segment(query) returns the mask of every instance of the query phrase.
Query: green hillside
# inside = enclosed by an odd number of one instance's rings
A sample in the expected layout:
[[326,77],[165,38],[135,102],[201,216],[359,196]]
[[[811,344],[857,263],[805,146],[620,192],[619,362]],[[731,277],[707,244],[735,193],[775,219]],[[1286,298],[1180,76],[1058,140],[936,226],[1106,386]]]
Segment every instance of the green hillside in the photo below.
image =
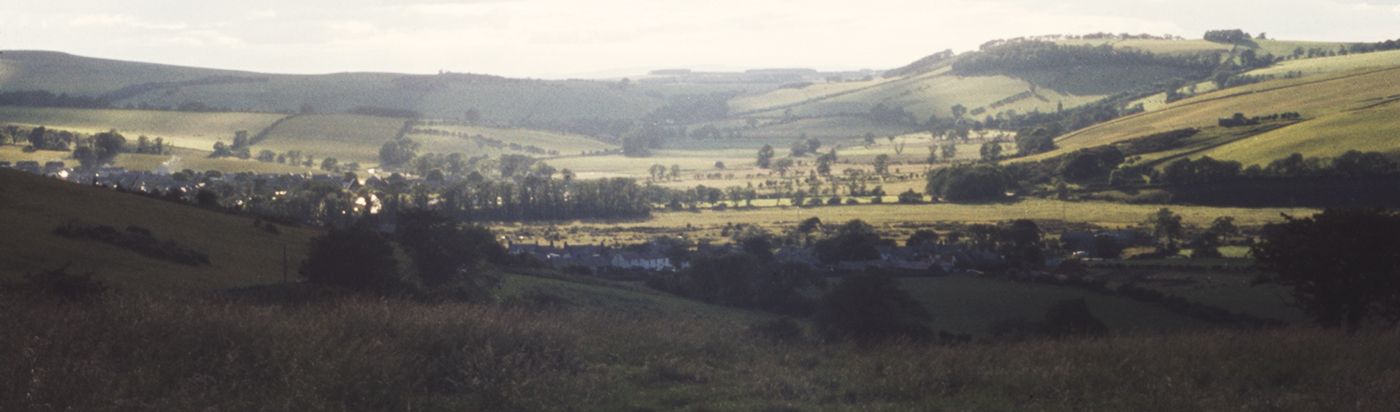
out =
[[1217,91],[1176,102],[1160,109],[1103,123],[1062,136],[1055,141],[1060,150],[1032,157],[1034,159],[1057,155],[1081,148],[1096,146],[1186,127],[1201,128],[1203,137],[1234,134],[1246,129],[1217,128],[1217,120],[1240,112],[1252,117],[1287,112],[1300,112],[1303,121],[1269,129],[1248,139],[1225,141],[1205,141],[1191,150],[1193,155],[1200,154],[1250,164],[1264,163],[1297,152],[1310,156],[1334,156],[1349,150],[1391,151],[1400,148],[1400,144],[1393,141],[1395,126],[1389,120],[1395,115],[1393,102],[1400,93],[1400,84],[1392,80],[1400,70],[1400,66],[1368,68],[1295,79],[1282,79]]
[[[23,275],[67,266],[69,273],[95,272],[97,278],[123,289],[211,289],[282,281],[284,246],[293,278],[298,264],[304,257],[306,243],[318,233],[313,230],[281,226],[279,235],[253,226],[253,218],[238,217],[159,200],[66,182],[6,169],[0,169],[0,220],[5,222],[5,235],[0,240],[0,279],[17,280]],[[96,241],[60,237],[53,233],[55,228],[70,221],[86,225],[109,225],[121,232],[131,225],[146,228],[157,239],[174,241],[179,247],[207,254],[211,264],[191,266],[150,258],[132,251]]]

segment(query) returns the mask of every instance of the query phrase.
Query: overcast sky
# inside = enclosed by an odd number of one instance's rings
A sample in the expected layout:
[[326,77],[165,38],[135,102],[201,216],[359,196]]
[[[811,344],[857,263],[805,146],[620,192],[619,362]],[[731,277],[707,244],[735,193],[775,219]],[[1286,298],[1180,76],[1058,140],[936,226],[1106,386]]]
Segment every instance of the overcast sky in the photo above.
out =
[[324,73],[354,71],[435,73],[441,70],[539,78],[594,77],[639,74],[658,68],[726,69],[797,67],[835,70],[896,67],[941,50],[967,51],[990,39],[1047,34],[1080,34],[1096,32],[1170,34],[1199,39],[1205,30],[1240,28],[1252,34],[1266,32],[1273,39],[1370,42],[1400,38],[1400,0],[1278,0],[1274,1],[1130,0],[1014,0],[986,1],[910,0],[785,1],[745,0],[470,0],[466,1],[290,0],[252,0],[209,2],[178,0],[70,1],[0,0],[0,50],[52,50],[93,57],[275,73]]

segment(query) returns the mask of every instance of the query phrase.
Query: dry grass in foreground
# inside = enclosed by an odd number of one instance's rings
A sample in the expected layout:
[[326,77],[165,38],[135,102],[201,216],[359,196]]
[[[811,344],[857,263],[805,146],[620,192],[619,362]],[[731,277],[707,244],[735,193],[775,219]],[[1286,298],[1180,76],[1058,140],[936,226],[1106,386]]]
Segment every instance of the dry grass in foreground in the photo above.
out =
[[1400,338],[1389,332],[1352,336],[1311,329],[1118,337],[1090,340],[951,347],[894,344],[863,351],[847,345],[770,340],[740,324],[709,320],[636,316],[582,307],[567,311],[478,305],[431,305],[359,297],[293,305],[239,303],[215,297],[109,293],[88,302],[69,303],[10,292],[0,305],[0,410],[296,410],[753,410],[776,411],[857,410],[995,410],[1104,411],[1165,410],[1299,411],[1324,410],[1391,411],[1400,409]]

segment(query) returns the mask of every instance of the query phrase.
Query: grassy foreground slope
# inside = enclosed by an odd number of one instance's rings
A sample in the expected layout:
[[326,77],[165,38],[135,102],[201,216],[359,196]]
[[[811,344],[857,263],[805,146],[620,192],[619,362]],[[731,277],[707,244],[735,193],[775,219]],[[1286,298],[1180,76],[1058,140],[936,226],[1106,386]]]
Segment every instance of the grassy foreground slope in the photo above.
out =
[[[67,265],[70,273],[95,272],[97,278],[124,289],[203,289],[229,287],[281,281],[283,246],[287,252],[293,277],[298,264],[304,257],[306,244],[317,231],[283,226],[279,235],[254,227],[252,218],[238,217],[105,189],[75,184],[0,168],[0,220],[5,222],[5,235],[0,240],[0,278],[15,280],[26,274],[49,270]],[[150,258],[129,250],[96,241],[64,238],[52,233],[56,226],[73,221],[89,225],[109,225],[121,231],[132,225],[148,229],[156,239],[174,241],[179,247],[208,254],[211,265],[188,266]]]
[[1349,336],[1317,330],[1188,333],[953,347],[897,344],[864,349],[838,344],[775,341],[746,332],[746,325],[733,321],[650,315],[595,309],[540,311],[460,304],[434,305],[367,299],[304,305],[266,306],[187,296],[123,294],[80,306],[20,297],[0,299],[0,329],[0,410],[126,410],[129,404],[145,410],[457,411],[461,410],[600,411],[686,410],[693,411],[928,411],[932,410],[1141,411],[1293,411],[1316,410],[1393,411],[1400,407],[1400,344],[1392,332]]

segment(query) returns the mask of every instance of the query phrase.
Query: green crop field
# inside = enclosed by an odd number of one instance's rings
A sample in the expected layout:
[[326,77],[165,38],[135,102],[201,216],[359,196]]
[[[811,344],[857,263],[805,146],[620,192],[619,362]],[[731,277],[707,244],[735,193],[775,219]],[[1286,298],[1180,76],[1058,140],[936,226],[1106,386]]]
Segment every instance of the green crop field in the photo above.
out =
[[1289,73],[1296,73],[1305,76],[1341,72],[1372,67],[1392,67],[1400,65],[1400,50],[1390,50],[1377,52],[1284,61],[1269,67],[1250,71],[1247,75],[1272,75],[1281,77]]
[[[601,142],[584,136],[540,130],[483,126],[453,125],[430,125],[417,127],[424,129],[438,130],[455,133],[463,133],[470,136],[480,135],[486,138],[500,141],[507,144],[514,143],[523,146],[533,146],[546,150],[556,150],[565,155],[577,154],[581,151],[598,151],[616,149],[616,145]],[[440,136],[429,134],[412,134],[413,139],[424,141],[420,152],[429,152],[444,153],[461,152],[470,154],[487,153],[495,155],[502,153],[517,153],[507,148],[503,151],[486,147],[479,147],[475,141],[451,136]]]
[[300,150],[305,155],[311,155],[317,158],[334,157],[341,163],[358,162],[364,165],[379,164],[378,153],[383,144],[393,139],[404,123],[404,119],[370,116],[333,114],[300,115],[279,124],[266,139],[252,147],[254,154],[261,149],[269,149],[280,153],[290,150]]
[[[0,278],[16,280],[23,275],[67,266],[69,273],[94,272],[97,278],[123,289],[212,289],[282,281],[284,246],[287,253],[291,276],[295,276],[298,263],[304,258],[307,243],[318,231],[281,226],[281,234],[272,234],[253,226],[253,220],[94,187],[70,183],[0,168],[0,220],[5,222],[5,235],[0,241]],[[94,241],[63,238],[52,233],[55,228],[70,221],[91,225],[109,225],[120,231],[131,225],[149,229],[157,239],[174,241],[180,247],[204,253],[210,257],[211,265],[187,266],[149,258],[129,250]]]

